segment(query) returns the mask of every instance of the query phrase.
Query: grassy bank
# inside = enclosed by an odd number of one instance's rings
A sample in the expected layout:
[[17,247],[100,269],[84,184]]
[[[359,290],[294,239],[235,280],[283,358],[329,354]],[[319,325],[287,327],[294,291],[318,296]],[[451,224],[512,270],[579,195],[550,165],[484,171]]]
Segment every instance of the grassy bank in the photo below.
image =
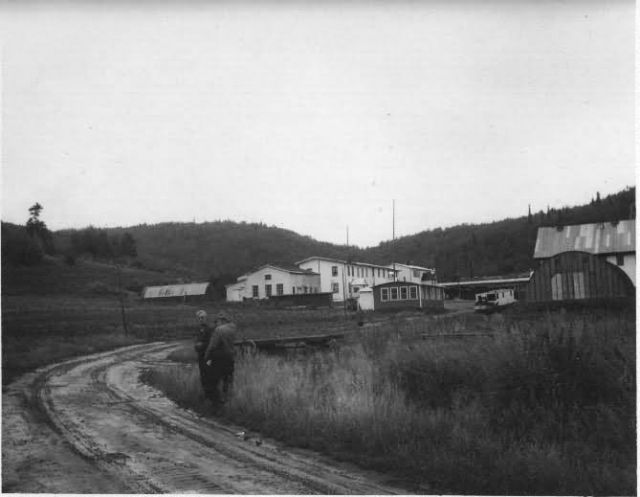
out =
[[[601,311],[595,314],[571,313],[543,314],[535,318],[468,318],[390,323],[375,331],[363,332],[340,350],[285,357],[258,355],[239,358],[233,396],[221,414],[236,423],[298,446],[309,447],[405,478],[427,493],[521,494],[635,494],[635,316]],[[171,368],[148,372],[147,379],[184,405],[206,410],[194,364],[176,364]],[[430,336],[479,327],[497,332],[493,337],[419,339],[427,332]]]

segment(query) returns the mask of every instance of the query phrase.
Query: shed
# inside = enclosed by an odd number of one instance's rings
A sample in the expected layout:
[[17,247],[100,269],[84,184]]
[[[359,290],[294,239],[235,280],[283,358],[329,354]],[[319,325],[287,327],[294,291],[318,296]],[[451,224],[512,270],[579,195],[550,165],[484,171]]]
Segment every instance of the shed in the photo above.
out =
[[436,284],[423,284],[397,281],[378,285],[373,287],[374,310],[379,311],[389,310],[422,309],[444,309],[444,289]]
[[192,283],[145,287],[142,294],[143,300],[168,299],[197,300],[206,298],[208,295],[208,291],[210,283],[206,282],[204,283]]
[[374,304],[373,289],[369,287],[364,288],[360,289],[358,299],[358,305],[359,309],[365,311],[374,310]]

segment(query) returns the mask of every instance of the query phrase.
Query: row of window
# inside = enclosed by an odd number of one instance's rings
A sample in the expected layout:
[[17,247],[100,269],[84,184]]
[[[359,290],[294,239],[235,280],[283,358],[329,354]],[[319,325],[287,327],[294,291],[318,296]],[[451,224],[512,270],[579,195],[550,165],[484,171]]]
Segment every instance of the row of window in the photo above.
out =
[[[346,265],[347,276],[358,277],[376,277],[376,276],[381,278],[385,277],[389,278],[393,278],[393,271],[382,268],[377,268],[363,267],[352,265]],[[338,276],[338,266],[332,266],[332,276]]]
[[417,286],[404,286],[400,287],[381,288],[380,292],[381,301],[415,300],[419,299],[418,298]]
[[[308,293],[318,293],[318,289],[314,287],[308,286],[303,286],[299,287],[292,287],[292,294],[301,293],[307,294]],[[273,295],[273,286],[270,284],[266,284],[264,288],[265,288],[265,294],[268,298]],[[276,295],[279,296],[284,295],[284,284],[276,284]],[[259,285],[252,285],[252,298],[259,298]]]

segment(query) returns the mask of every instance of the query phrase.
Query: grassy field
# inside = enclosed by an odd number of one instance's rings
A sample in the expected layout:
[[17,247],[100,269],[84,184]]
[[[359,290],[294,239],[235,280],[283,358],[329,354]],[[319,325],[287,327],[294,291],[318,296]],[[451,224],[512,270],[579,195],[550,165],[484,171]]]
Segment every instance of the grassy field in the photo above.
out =
[[[297,446],[309,447],[380,470],[388,471],[414,483],[420,493],[527,494],[634,494],[636,482],[635,407],[635,315],[630,311],[515,312],[492,316],[429,317],[414,313],[366,317],[364,328],[341,309],[285,310],[242,305],[225,307],[238,324],[238,338],[264,338],[351,332],[338,349],[282,355],[243,355],[238,362],[233,396],[220,414],[234,422]],[[200,307],[215,315],[221,304],[144,303],[133,291],[125,292],[126,334],[123,327],[115,267],[104,264],[80,262],[71,268],[53,260],[34,268],[2,268],[2,362],[3,385],[25,371],[70,357],[143,341],[185,339],[183,350],[173,355],[174,365],[145,372],[145,378],[181,404],[207,414],[211,411],[201,392],[191,341],[196,329],[194,314]],[[122,271],[122,286],[128,288],[171,280],[171,275],[129,268]],[[464,337],[468,332],[482,335]]]
[[[355,334],[338,350],[284,356],[246,355],[239,359],[232,398],[220,414],[229,420],[296,446],[309,447],[380,470],[391,472],[412,483],[422,493],[497,494],[634,494],[636,489],[635,400],[635,315],[630,312],[559,312],[536,315],[468,316],[458,318],[398,320]],[[170,367],[148,371],[144,379],[162,389],[181,404],[206,413],[209,409],[201,393],[189,343]],[[445,338],[457,333],[476,330],[496,334],[459,339]]]
[[[346,316],[341,309],[295,310],[279,310],[261,306],[230,306],[209,301],[201,303],[144,303],[136,292],[124,291],[125,320],[128,333],[124,329],[115,267],[106,264],[81,261],[71,268],[56,259],[49,259],[43,265],[32,267],[2,267],[2,380],[5,385],[21,374],[47,364],[75,356],[109,349],[143,341],[180,339],[193,336],[196,330],[195,311],[204,307],[212,316],[224,307],[233,317],[239,325],[239,338],[264,338],[330,332],[355,326],[352,316]],[[141,285],[161,283],[171,275],[131,268],[122,269],[122,288],[137,287]]]
[[356,328],[353,316],[345,316],[341,309],[295,310],[288,311],[261,307],[226,306],[210,302],[193,304],[168,303],[164,304],[154,304],[143,302],[136,296],[128,294],[125,304],[125,312],[128,334],[124,331],[120,303],[116,295],[80,297],[74,295],[45,296],[41,295],[19,296],[2,296],[2,355],[3,385],[24,372],[66,358],[144,341],[181,339],[194,336],[196,332],[195,312],[203,307],[212,317],[223,308],[237,321],[239,330],[238,338],[268,338],[318,334]]

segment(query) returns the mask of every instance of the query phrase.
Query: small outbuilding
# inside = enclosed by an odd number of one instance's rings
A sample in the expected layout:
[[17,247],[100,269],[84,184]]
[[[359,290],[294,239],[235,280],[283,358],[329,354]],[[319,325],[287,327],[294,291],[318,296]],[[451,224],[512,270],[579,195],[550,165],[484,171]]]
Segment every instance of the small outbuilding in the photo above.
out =
[[[444,289],[436,284],[423,284],[417,283],[396,281],[373,286],[371,290],[374,311],[386,311],[414,309],[418,310],[431,309],[437,310],[444,309]],[[362,293],[366,289],[360,290],[360,308],[364,309],[362,302],[369,307],[371,299],[365,294],[364,300],[362,300]]]
[[360,289],[358,299],[358,306],[360,310],[367,311],[374,310],[374,304],[373,289],[369,287],[365,287]]
[[156,286],[151,286],[143,288],[142,297],[145,300],[159,300],[166,301],[171,300],[194,301],[204,300],[210,297],[209,292],[210,283],[206,282],[204,283],[191,283]]

